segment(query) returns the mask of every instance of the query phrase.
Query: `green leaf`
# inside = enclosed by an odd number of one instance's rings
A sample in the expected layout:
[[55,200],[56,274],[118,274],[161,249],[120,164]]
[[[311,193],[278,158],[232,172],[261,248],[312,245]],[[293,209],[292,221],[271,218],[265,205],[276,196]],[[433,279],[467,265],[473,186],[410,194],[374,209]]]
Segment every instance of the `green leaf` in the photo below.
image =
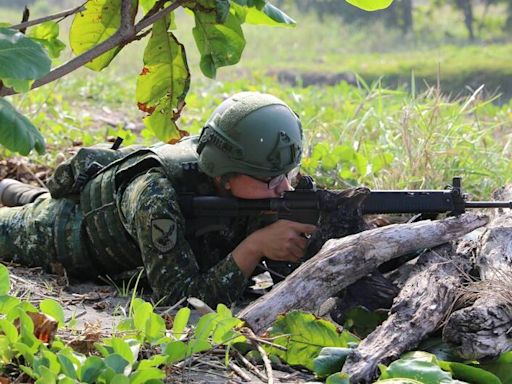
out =
[[157,368],[148,368],[143,370],[138,370],[130,376],[130,384],[142,384],[147,382],[150,380],[157,380],[165,378],[165,373],[161,370]]
[[17,92],[21,93],[28,92],[30,89],[33,82],[33,80],[19,79],[3,78],[2,81],[4,85],[4,86],[12,88]]
[[351,350],[350,348],[332,347],[326,347],[321,350],[319,355],[314,359],[313,364],[313,371],[319,378],[323,378],[330,375],[335,373],[341,371],[343,365],[347,357]]
[[111,340],[111,344],[115,354],[118,354],[131,364],[133,364],[136,358],[129,343],[122,339],[113,337]]
[[7,314],[12,310],[17,307],[20,303],[20,300],[14,297],[6,295],[2,295],[4,296],[0,296],[0,314]]
[[40,78],[49,72],[51,67],[51,61],[44,49],[36,42],[28,38],[23,34],[19,32],[5,28],[0,28],[0,79],[8,78],[13,79],[35,80]]
[[348,347],[348,343],[353,342],[358,342],[359,339],[347,331],[340,332],[334,324],[325,320],[317,319],[314,315],[297,311],[291,311],[285,315],[279,316],[269,331],[269,337],[283,336],[274,340],[274,343],[281,345],[287,348],[287,352],[271,347],[268,352],[275,355],[291,365],[301,365],[313,371],[313,361],[318,355],[323,347]]
[[187,346],[184,342],[180,341],[176,341],[170,343],[166,345],[164,353],[168,358],[168,363],[172,364],[173,363],[183,360],[187,355]]
[[424,384],[421,382],[413,379],[403,378],[392,378],[390,379],[379,380],[374,383],[396,384]]
[[180,339],[183,335],[184,337],[184,331],[188,323],[188,321],[190,317],[191,310],[187,307],[182,307],[177,313],[174,318],[173,326],[172,331],[173,336],[177,339]]
[[12,323],[5,319],[0,319],[0,328],[2,332],[6,336],[10,343],[14,343],[17,342],[19,337],[17,329]]
[[125,369],[129,364],[129,362],[119,354],[115,353],[106,357],[104,360],[105,365],[110,368],[116,373],[118,373],[123,374]]
[[60,304],[56,301],[52,299],[43,299],[40,304],[40,309],[43,313],[48,315],[54,318],[59,323],[59,327],[64,325],[65,319],[64,311]]
[[102,369],[103,369],[104,365],[103,359],[97,356],[89,356],[82,365],[79,370],[79,376],[82,381],[88,383],[93,383],[100,374]]
[[326,381],[326,384],[350,384],[350,378],[348,374],[344,373],[336,373],[329,376]]
[[41,366],[40,369],[39,376],[38,380],[35,381],[36,384],[55,384],[57,379],[57,374],[51,371],[45,366]]
[[147,13],[155,4],[157,0],[139,0],[139,3],[144,13]]
[[57,357],[60,363],[62,372],[63,373],[67,376],[73,379],[77,379],[77,374],[74,366],[72,361],[66,356],[61,353],[57,353]]
[[0,296],[6,295],[9,293],[10,287],[10,281],[9,272],[7,268],[7,267],[2,264],[0,264]]
[[12,105],[8,101],[3,98],[0,98],[0,143],[10,150],[13,151],[18,152],[23,155],[27,155],[34,147],[39,154],[45,153],[45,142],[43,137],[31,122],[25,117],[16,111]]
[[152,304],[145,302],[140,305],[133,307],[134,316],[133,314],[133,322],[136,329],[141,332],[145,332],[148,320],[153,310]]
[[491,361],[480,363],[479,367],[488,371],[499,377],[503,384],[512,384],[512,351],[501,354],[499,358]]
[[[86,9],[74,16],[70,31],[70,45],[74,54],[79,55],[89,50],[110,37],[118,30],[121,20],[121,0],[90,0],[85,5]],[[120,51],[121,47],[118,46],[101,55],[84,66],[92,70],[99,71],[106,67]],[[132,0],[132,23],[134,21],[138,6],[138,0]]]
[[355,334],[359,337],[364,338],[370,334],[380,324],[387,318],[387,314],[383,311],[379,312],[372,311],[374,312],[369,311],[364,307],[360,306],[356,306],[347,311],[345,317],[345,321],[344,328],[350,331]]
[[112,377],[112,378],[109,383],[110,384],[128,384],[130,383],[130,379],[124,375],[119,373]]
[[439,365],[443,370],[451,372],[453,377],[457,379],[469,382],[473,384],[502,384],[501,380],[495,375],[483,369],[475,367],[470,366],[466,364],[455,362],[439,361]]
[[235,4],[233,4],[238,15],[248,24],[273,26],[282,26],[293,27],[296,25],[296,21],[290,17],[280,9],[269,3],[266,3],[261,9],[254,7],[245,7]]
[[374,11],[384,9],[388,7],[393,1],[394,0],[346,0],[348,3],[364,10],[369,11]]
[[145,334],[148,341],[153,342],[161,338],[165,335],[166,329],[166,325],[164,319],[160,316],[154,313],[150,313],[150,316],[146,324]]
[[185,98],[190,86],[190,73],[187,62],[184,47],[173,34],[167,31],[170,20],[167,18],[156,22],[153,26],[152,34],[144,53],[144,67],[137,80],[136,98],[139,108],[150,115],[144,120],[147,127],[155,133],[156,137],[163,141],[168,141],[181,138],[182,136],[175,123],[185,103]]
[[29,37],[38,42],[46,48],[51,58],[57,58],[65,47],[65,45],[62,41],[58,39],[59,33],[59,23],[52,21],[48,21],[31,28],[27,34]]
[[381,375],[381,378],[385,379],[390,378],[407,378],[419,381],[420,383],[427,384],[438,384],[444,381],[450,382],[452,379],[450,374],[442,370],[436,363],[418,359],[406,359],[397,360],[390,364]]
[[241,20],[231,11],[223,24],[217,23],[215,13],[205,13],[198,10],[194,11],[196,25],[193,29],[193,34],[196,44],[201,55],[200,67],[204,75],[210,78],[215,78],[217,69],[221,67],[235,64],[239,62],[242,53],[245,46],[245,40],[241,26]]

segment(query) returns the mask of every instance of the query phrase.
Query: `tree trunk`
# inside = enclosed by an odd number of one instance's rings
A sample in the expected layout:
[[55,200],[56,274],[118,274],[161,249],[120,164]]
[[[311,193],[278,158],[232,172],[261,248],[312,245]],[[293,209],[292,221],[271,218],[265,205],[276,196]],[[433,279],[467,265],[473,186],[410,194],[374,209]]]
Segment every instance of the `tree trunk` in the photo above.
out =
[[349,355],[342,369],[351,376],[351,383],[369,382],[376,376],[378,364],[386,364],[397,358],[404,352],[416,347],[423,338],[438,328],[442,320],[446,318],[455,301],[458,290],[464,280],[463,271],[469,270],[469,257],[454,251],[451,245],[443,245],[420,256],[414,270],[394,302],[387,320],[361,342],[357,348]]
[[377,266],[393,258],[409,253],[418,249],[431,248],[458,238],[487,223],[487,219],[484,215],[466,214],[458,217],[452,217],[436,221],[424,221],[408,224],[392,225],[367,231],[339,239],[328,240],[317,254],[301,266],[268,293],[245,308],[239,314],[255,332],[259,333],[264,330],[276,319],[277,315],[294,309],[300,309],[314,312],[321,304],[347,286],[373,271]]
[[[496,215],[481,236],[477,251],[476,260],[482,281],[471,284],[464,290],[466,297],[475,302],[470,306],[454,312],[450,317],[443,331],[443,338],[455,347],[456,351],[465,359],[479,359],[497,356],[504,352],[512,349],[512,339],[509,333],[512,326],[512,215],[508,209],[504,214]],[[504,200],[510,200],[512,196],[512,188],[501,190],[500,195],[495,197]]]

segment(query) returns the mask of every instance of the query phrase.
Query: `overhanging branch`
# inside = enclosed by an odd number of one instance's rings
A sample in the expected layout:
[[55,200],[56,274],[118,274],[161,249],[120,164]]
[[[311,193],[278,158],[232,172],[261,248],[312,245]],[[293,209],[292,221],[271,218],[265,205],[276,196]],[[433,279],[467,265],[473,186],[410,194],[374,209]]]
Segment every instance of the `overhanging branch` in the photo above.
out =
[[[122,0],[121,15],[121,23],[119,28],[114,35],[96,46],[51,71],[46,75],[34,82],[31,89],[34,89],[58,79],[77,69],[113,48],[120,45],[125,45],[138,38],[138,33],[176,9],[185,2],[191,0],[177,0],[167,7],[157,12],[148,18],[141,21],[134,26],[131,20],[131,0]],[[12,88],[4,88],[0,90],[0,96],[7,96],[17,94]]]
[[15,25],[7,27],[13,29],[20,30],[49,21],[61,18],[65,18],[76,13],[83,11],[87,2],[77,7],[51,15],[28,21]]

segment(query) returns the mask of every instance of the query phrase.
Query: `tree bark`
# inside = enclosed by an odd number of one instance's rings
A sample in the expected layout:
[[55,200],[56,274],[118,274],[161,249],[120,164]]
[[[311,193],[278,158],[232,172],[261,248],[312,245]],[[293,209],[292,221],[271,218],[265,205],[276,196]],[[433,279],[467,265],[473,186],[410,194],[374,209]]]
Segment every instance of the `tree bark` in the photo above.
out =
[[464,280],[463,271],[469,270],[469,258],[453,250],[451,245],[447,244],[425,253],[419,257],[418,262],[410,277],[395,300],[390,312],[388,319],[366,338],[359,345],[348,357],[342,369],[351,376],[351,383],[369,382],[376,376],[378,364],[385,364],[397,358],[404,352],[416,347],[423,338],[438,328],[443,319],[448,315],[456,298],[457,290]]
[[[458,354],[467,359],[479,359],[493,357],[512,349],[512,336],[509,334],[512,326],[512,215],[509,210],[500,215],[496,215],[481,236],[475,262],[480,272],[481,281],[471,284],[463,291],[465,296],[474,302],[471,306],[455,311],[448,320],[443,332],[443,339],[453,345]],[[512,196],[512,188],[509,187],[500,191],[500,195],[494,197],[504,200],[509,200]]]
[[300,309],[314,312],[321,304],[344,288],[371,272],[379,265],[393,258],[409,253],[418,249],[431,248],[458,238],[487,223],[485,215],[468,214],[436,221],[424,221],[408,224],[392,225],[367,231],[339,239],[328,240],[317,254],[301,266],[268,293],[245,308],[239,314],[257,334],[263,331],[274,321],[278,314],[295,309]]

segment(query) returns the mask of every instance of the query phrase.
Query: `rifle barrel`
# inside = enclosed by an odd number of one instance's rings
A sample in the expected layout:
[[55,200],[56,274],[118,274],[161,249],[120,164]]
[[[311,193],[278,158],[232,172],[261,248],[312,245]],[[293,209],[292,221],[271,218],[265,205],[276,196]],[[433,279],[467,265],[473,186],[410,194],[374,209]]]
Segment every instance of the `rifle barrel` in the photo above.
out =
[[512,209],[512,201],[466,201],[465,206],[467,208],[507,208]]

